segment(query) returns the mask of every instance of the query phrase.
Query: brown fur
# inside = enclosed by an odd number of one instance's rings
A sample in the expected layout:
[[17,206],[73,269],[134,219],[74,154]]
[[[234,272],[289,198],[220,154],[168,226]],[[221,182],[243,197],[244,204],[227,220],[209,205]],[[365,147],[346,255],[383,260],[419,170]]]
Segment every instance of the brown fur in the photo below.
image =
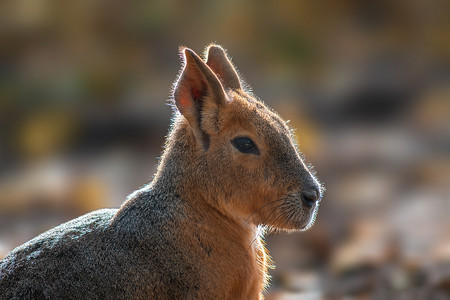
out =
[[[261,226],[285,230],[306,230],[314,221],[322,191],[321,187],[302,160],[289,128],[279,116],[242,88],[242,82],[223,49],[215,44],[208,47],[205,62],[190,49],[181,49],[184,63],[183,69],[174,87],[174,119],[156,175],[150,185],[132,194],[118,211],[98,211],[62,225],[16,249],[0,263],[0,291],[0,299],[38,295],[48,297],[66,296],[72,290],[72,297],[95,298],[109,297],[143,299],[261,299],[267,280],[268,256],[261,240]],[[248,137],[257,145],[258,153],[242,153],[230,142],[237,137]],[[56,258],[69,251],[78,254],[55,263]],[[80,238],[67,240],[68,232]],[[47,278],[41,274],[45,268]],[[59,285],[51,280],[59,280]]]

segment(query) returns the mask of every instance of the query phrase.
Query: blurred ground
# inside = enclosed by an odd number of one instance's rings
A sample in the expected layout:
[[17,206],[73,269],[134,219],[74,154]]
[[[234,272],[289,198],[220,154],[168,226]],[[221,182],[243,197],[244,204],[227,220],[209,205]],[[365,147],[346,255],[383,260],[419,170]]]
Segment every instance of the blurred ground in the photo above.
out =
[[383,1],[236,1],[117,1],[80,1],[17,0],[0,2],[0,256],[34,236],[62,222],[96,208],[119,206],[128,193],[151,180],[170,120],[170,108],[164,104],[179,68],[178,45],[186,45],[199,52],[209,42],[218,42],[228,49],[238,67],[258,96],[275,109],[296,128],[300,147],[328,188],[315,226],[309,231],[292,235],[266,236],[267,246],[277,266],[272,272],[272,284],[267,293],[267,299],[365,299],[449,299],[450,291],[450,13],[450,2],[443,0]]

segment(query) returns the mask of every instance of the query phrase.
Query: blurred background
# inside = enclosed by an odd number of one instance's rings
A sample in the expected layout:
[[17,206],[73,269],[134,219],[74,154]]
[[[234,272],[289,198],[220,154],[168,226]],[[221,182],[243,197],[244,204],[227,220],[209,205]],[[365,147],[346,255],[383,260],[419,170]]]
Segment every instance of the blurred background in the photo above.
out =
[[98,208],[119,206],[128,194],[151,180],[170,123],[171,111],[166,104],[172,84],[180,68],[178,46],[185,45],[200,53],[209,42],[216,42],[228,49],[241,73],[257,95],[277,111],[295,127],[299,145],[327,188],[315,226],[308,231],[289,235],[270,235],[266,237],[267,246],[277,267],[271,271],[272,283],[266,294],[268,299],[450,299],[450,2],[445,0],[421,0],[265,1],[91,0],[16,0],[0,2],[0,258],[20,244],[60,223]]

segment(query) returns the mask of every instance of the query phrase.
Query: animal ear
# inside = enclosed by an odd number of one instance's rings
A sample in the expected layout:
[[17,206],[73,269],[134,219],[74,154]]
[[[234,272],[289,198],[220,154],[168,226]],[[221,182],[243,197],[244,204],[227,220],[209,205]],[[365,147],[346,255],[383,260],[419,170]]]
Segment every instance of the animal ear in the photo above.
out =
[[195,52],[188,48],[182,48],[181,51],[184,62],[184,67],[178,80],[175,85],[174,92],[174,97],[175,103],[179,111],[188,121],[196,136],[205,141],[205,135],[218,133],[217,114],[220,108],[227,100],[226,94],[219,80],[215,74]]
[[219,78],[223,84],[225,88],[238,89],[242,88],[241,84],[240,79],[233,65],[230,60],[227,56],[224,49],[218,45],[210,45],[207,49],[207,64],[214,72]]

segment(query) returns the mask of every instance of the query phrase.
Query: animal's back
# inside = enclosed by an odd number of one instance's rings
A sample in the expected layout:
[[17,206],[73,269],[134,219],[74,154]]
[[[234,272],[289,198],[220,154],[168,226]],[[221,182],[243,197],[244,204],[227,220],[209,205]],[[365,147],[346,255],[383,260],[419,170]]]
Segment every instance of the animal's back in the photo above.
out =
[[91,273],[98,272],[96,266],[100,260],[105,258],[106,253],[99,251],[95,253],[101,246],[105,232],[109,230],[109,224],[116,210],[112,209],[102,209],[85,215],[56,227],[40,235],[14,250],[0,262],[0,291],[1,299],[49,298],[56,290],[61,297],[68,298],[74,297],[79,292],[74,289],[78,284],[82,286]]
[[95,211],[63,224],[46,232],[15,249],[0,262],[0,299],[47,299],[51,298],[72,299],[121,299],[128,298],[139,299],[195,298],[197,294],[195,280],[195,262],[190,262],[188,252],[183,252],[179,234],[183,215],[183,208],[178,197],[168,194],[155,194],[151,189],[146,188],[133,195],[121,209],[105,209]]

